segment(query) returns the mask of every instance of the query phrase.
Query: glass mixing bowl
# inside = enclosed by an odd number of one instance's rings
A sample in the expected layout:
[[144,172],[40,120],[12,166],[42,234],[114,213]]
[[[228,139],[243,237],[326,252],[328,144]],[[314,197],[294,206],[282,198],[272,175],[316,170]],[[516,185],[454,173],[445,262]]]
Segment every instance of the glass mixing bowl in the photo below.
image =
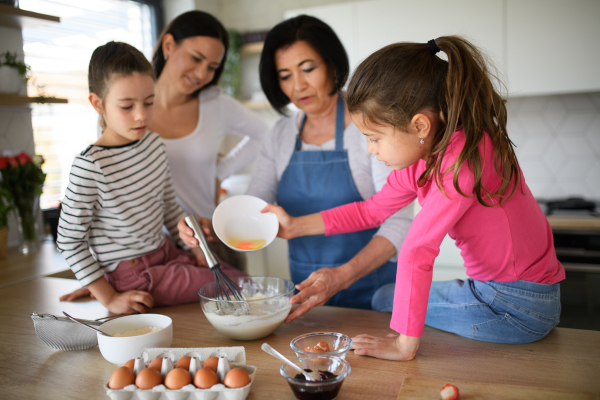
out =
[[[331,355],[345,358],[347,353],[352,346],[352,341],[350,337],[341,333],[329,332],[316,332],[302,335],[296,337],[290,342],[290,346],[298,357],[305,357],[311,355]],[[306,350],[306,348],[314,348],[319,342],[325,342],[329,345],[330,352],[317,352]]]
[[225,301],[215,299],[215,286],[214,282],[206,284],[200,288],[199,292],[201,307],[208,321],[221,333],[229,338],[237,340],[253,340],[263,338],[271,334],[285,320],[291,308],[290,300],[294,292],[294,283],[288,280],[275,277],[239,277],[232,280],[239,286],[247,301]]

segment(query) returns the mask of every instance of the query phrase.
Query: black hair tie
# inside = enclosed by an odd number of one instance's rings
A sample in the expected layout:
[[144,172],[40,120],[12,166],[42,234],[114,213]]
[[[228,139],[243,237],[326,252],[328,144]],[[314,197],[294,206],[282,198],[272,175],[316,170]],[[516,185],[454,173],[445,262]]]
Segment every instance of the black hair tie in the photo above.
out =
[[428,42],[429,48],[432,54],[434,55],[441,51],[441,50],[436,44],[434,39],[433,39],[429,41]]

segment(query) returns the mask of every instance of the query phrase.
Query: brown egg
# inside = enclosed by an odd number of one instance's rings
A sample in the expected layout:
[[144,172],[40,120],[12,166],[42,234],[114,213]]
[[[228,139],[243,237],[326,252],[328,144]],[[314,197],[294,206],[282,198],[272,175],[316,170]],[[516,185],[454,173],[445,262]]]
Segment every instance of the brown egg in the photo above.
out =
[[168,389],[180,389],[185,386],[191,383],[191,377],[189,373],[186,369],[180,368],[175,368],[166,375],[164,383]]
[[191,361],[191,357],[187,356],[184,356],[179,359],[175,365],[175,368],[182,368],[186,370],[189,370],[190,363]]
[[194,385],[201,389],[206,389],[210,388],[214,385],[219,383],[218,377],[214,371],[210,368],[200,368],[196,373],[194,380]]
[[135,382],[135,377],[133,373],[132,369],[125,366],[121,366],[114,371],[108,383],[108,387],[112,389],[121,389]]
[[216,372],[217,370],[219,358],[217,357],[209,357],[208,359],[203,362],[202,367],[205,368],[209,368]]
[[132,359],[128,361],[123,365],[129,368],[133,371],[135,362],[135,359]]
[[148,368],[152,368],[160,372],[161,370],[163,358],[155,358],[148,366]]
[[247,372],[240,368],[232,368],[227,374],[224,379],[224,385],[229,388],[237,388],[245,386],[250,382],[250,378]]
[[156,386],[162,383],[162,377],[160,373],[156,369],[152,368],[145,368],[138,374],[135,380],[135,385],[139,388],[145,390],[151,389]]

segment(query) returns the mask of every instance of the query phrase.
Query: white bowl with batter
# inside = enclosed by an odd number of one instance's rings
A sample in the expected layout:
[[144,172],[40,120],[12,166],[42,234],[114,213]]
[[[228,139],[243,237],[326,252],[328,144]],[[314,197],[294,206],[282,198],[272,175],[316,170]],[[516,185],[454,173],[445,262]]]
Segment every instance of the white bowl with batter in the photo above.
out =
[[168,316],[157,314],[135,314],[114,319],[103,324],[98,328],[109,335],[124,335],[122,336],[105,336],[99,333],[97,335],[100,352],[105,359],[112,363],[121,365],[129,360],[140,356],[144,348],[169,347],[172,342],[173,334],[172,319]]
[[214,298],[214,282],[208,283],[200,288],[199,293],[202,309],[209,322],[221,333],[229,338],[237,340],[254,340],[266,337],[278,328],[288,315],[291,308],[290,300],[294,292],[294,285],[291,281],[275,277],[239,277],[234,280],[239,286],[247,301],[243,302],[237,301],[219,301]]

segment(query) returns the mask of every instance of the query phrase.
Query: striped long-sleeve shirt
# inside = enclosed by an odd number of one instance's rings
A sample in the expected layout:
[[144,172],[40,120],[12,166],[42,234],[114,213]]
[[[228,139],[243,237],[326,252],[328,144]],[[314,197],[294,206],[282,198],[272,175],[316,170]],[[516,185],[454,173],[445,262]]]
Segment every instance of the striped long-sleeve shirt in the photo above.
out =
[[162,229],[164,224],[181,245],[176,224],[185,214],[177,203],[163,141],[157,133],[149,132],[140,140],[123,146],[113,147],[90,146],[75,158],[71,169],[68,186],[63,201],[59,224],[57,245],[79,281],[84,286],[115,270],[120,261],[135,258],[156,250],[164,243],[165,237]]

